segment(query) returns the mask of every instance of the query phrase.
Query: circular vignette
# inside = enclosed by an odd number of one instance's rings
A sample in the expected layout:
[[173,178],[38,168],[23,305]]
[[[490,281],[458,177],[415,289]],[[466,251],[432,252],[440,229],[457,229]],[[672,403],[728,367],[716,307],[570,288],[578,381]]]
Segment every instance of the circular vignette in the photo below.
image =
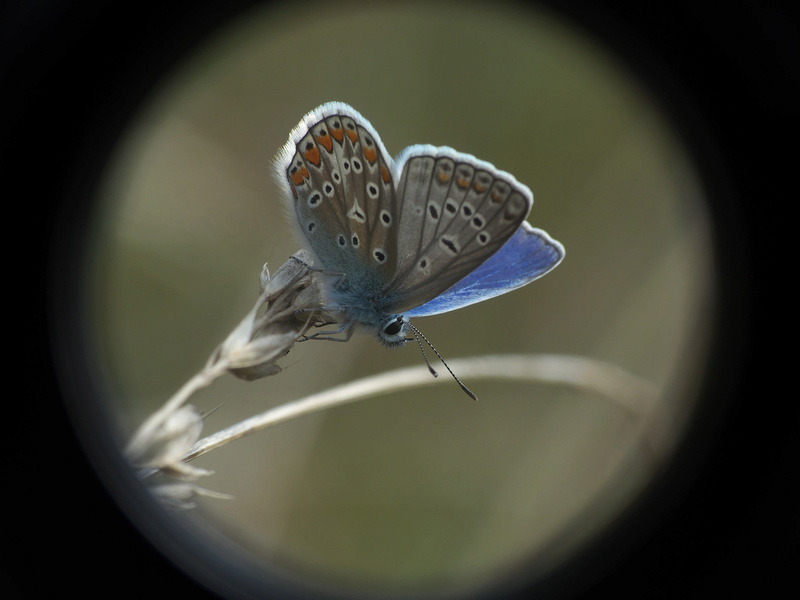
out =
[[[80,368],[81,357],[70,347],[68,364],[56,380],[51,323],[41,320],[49,307],[71,318],[60,317],[61,335],[81,337],[74,316],[82,314],[71,267],[80,253],[81,228],[88,221],[93,187],[106,155],[138,103],[168,69],[204,37],[247,6],[247,2],[221,8],[199,3],[190,13],[162,8],[154,21],[151,13],[130,14],[126,29],[120,30],[116,11],[77,1],[52,7],[51,20],[43,24],[21,9],[19,67],[4,68],[4,76],[26,94],[11,95],[9,115],[15,121],[5,151],[10,174],[27,176],[26,187],[37,201],[23,207],[34,239],[21,281],[32,279],[30,303],[35,331],[23,342],[32,384],[21,417],[9,473],[17,477],[27,505],[32,497],[48,507],[37,511],[37,526],[51,535],[47,552],[70,562],[74,541],[82,538],[94,565],[132,590],[198,588],[149,547],[103,492],[72,433],[66,427],[67,417],[58,399],[64,385],[83,391],[97,385]],[[714,10],[701,7],[689,15],[680,6],[665,9],[656,20],[643,9],[623,13],[619,5],[608,2],[593,7],[574,2],[552,6],[607,41],[657,95],[684,135],[706,180],[717,237],[722,295],[712,362],[704,388],[710,398],[672,467],[617,532],[552,579],[538,584],[540,593],[594,587],[624,597],[643,597],[652,588],[685,594],[708,583],[704,554],[716,558],[715,582],[736,581],[737,567],[723,548],[735,542],[738,527],[727,529],[728,520],[714,510],[721,497],[742,521],[753,513],[759,489],[736,487],[740,468],[749,463],[738,443],[745,424],[741,404],[731,404],[730,398],[756,397],[766,382],[753,383],[762,364],[753,352],[755,336],[764,330],[764,312],[754,321],[748,318],[763,299],[754,288],[765,289],[768,270],[763,257],[752,260],[766,221],[742,203],[755,197],[754,178],[766,165],[743,147],[755,140],[756,129],[747,122],[733,134],[734,111],[757,106],[763,122],[775,126],[791,113],[789,107],[765,100],[763,87],[742,85],[754,78],[743,48],[735,48],[710,18]],[[175,526],[157,520],[137,482],[132,477],[117,483],[127,487],[128,510],[139,512],[154,530]],[[124,474],[109,437],[86,449],[98,470]],[[787,419],[770,424],[776,440],[762,448],[778,459],[787,456],[779,442],[794,424]],[[23,596],[37,582],[20,583],[31,566],[10,570],[12,586]],[[784,57],[768,55],[764,63],[773,66],[761,81],[775,82]],[[39,536],[20,542],[20,558],[37,556]],[[65,586],[87,585],[88,573],[74,568]],[[120,544],[133,554],[120,566],[110,549]],[[743,10],[728,16],[741,26],[749,24],[750,15]],[[92,423],[75,422],[78,433],[103,431]],[[234,593],[220,581],[205,581],[222,593]],[[53,474],[54,462],[68,457],[67,467]],[[768,483],[769,470],[753,474],[758,483]],[[60,509],[55,498],[69,498],[70,511]],[[767,191],[779,191],[778,181],[762,182]],[[776,45],[765,44],[762,53],[776,52]],[[755,427],[765,416],[749,414]],[[45,269],[53,268],[53,279],[45,282]],[[766,41],[767,29],[753,32]],[[42,206],[48,197],[57,207]],[[51,237],[57,226],[63,237]]]

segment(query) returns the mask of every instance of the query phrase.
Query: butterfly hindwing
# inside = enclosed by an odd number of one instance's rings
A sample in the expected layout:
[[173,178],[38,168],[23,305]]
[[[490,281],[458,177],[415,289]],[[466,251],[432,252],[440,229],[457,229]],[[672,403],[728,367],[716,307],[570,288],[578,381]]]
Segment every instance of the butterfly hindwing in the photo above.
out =
[[395,168],[398,173],[397,199],[399,219],[398,239],[400,262],[388,289],[397,296],[396,312],[401,312],[417,307],[436,297],[477,268],[503,246],[519,228],[529,213],[533,201],[531,191],[509,174],[498,170],[490,164],[448,148],[420,145],[406,148],[397,159]]
[[397,258],[396,254],[395,191],[392,176],[392,164],[377,133],[354,109],[340,103],[328,103],[309,113],[292,133],[277,162],[282,178],[286,182],[298,224],[316,256],[327,270],[345,273],[356,279],[362,274],[388,281],[395,268]]

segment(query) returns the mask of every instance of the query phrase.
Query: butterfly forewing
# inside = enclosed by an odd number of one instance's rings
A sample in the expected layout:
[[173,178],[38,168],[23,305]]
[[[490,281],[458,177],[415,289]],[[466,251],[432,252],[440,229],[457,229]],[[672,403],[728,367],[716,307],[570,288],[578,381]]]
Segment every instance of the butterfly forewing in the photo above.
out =
[[294,132],[279,161],[288,163],[285,174],[292,196],[300,227],[315,253],[326,269],[346,273],[354,280],[361,274],[388,281],[396,267],[396,249],[395,199],[390,160],[377,134],[359,114],[348,107],[332,103],[308,114]]
[[400,219],[398,238],[400,263],[389,289],[397,294],[397,313],[425,303],[449,288],[488,259],[511,237],[528,215],[532,204],[531,192],[511,176],[472,156],[458,153],[449,148],[435,148],[431,146],[412,146],[404,151],[398,159],[398,166],[401,170],[397,194]]

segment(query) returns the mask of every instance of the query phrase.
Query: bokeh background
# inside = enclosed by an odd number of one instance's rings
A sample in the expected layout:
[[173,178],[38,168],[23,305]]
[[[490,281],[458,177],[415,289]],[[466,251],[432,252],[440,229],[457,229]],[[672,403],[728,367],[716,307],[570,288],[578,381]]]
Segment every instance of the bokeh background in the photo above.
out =
[[[88,284],[98,369],[115,391],[108,399],[121,442],[194,373],[255,302],[261,265],[276,268],[299,248],[272,175],[272,159],[302,116],[326,100],[349,102],[374,125],[391,155],[414,143],[448,145],[509,171],[533,190],[535,204],[528,220],[565,244],[567,258],[553,273],[521,290],[466,309],[414,321],[446,358],[508,353],[572,355],[604,360],[652,383],[660,393],[649,409],[634,418],[603,396],[543,384],[471,381],[468,373],[457,373],[481,399],[475,404],[454,384],[387,395],[294,420],[224,447],[200,459],[196,465],[216,471],[200,485],[234,495],[233,500],[203,499],[195,515],[272,567],[332,588],[363,592],[447,592],[481,589],[525,570],[528,576],[557,566],[619,516],[666,463],[691,414],[705,355],[714,286],[712,243],[697,172],[658,103],[602,45],[552,14],[501,3],[296,3],[252,12],[231,23],[167,76],[142,107],[112,157],[99,199]],[[365,335],[344,344],[299,343],[284,360],[282,374],[252,383],[224,377],[192,400],[202,412],[216,409],[206,420],[206,434],[277,405],[367,375],[423,361],[415,344],[392,352]]]

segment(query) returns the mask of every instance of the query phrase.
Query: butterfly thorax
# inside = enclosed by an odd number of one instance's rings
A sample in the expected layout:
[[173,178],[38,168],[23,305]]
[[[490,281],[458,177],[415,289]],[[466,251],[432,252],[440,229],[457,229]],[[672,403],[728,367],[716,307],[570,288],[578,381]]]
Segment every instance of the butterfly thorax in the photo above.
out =
[[392,310],[397,304],[394,294],[387,294],[383,283],[374,278],[351,276],[343,276],[343,278],[329,290],[327,302],[344,315],[345,324],[360,325],[376,335],[381,342],[391,347],[397,347],[405,344],[405,318]]

